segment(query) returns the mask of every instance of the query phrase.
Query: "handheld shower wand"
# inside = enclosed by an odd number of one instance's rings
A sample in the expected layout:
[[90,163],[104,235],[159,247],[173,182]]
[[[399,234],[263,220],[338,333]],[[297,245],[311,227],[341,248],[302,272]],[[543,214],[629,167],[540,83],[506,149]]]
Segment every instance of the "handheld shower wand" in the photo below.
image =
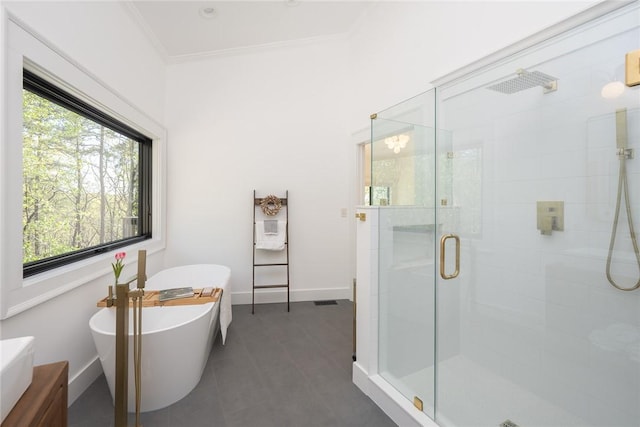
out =
[[[627,291],[631,291],[640,288],[640,253],[635,232],[634,227],[630,204],[626,166],[626,159],[633,159],[633,150],[628,148],[627,127],[627,109],[621,109],[616,111],[616,138],[617,154],[620,160],[619,175],[616,207],[610,243],[606,265],[606,276],[611,285],[620,290]],[[623,287],[616,283],[611,274],[611,268],[612,258],[622,201],[623,194],[626,202],[626,213],[629,227],[629,231],[639,271],[639,277],[635,285],[628,287]]]

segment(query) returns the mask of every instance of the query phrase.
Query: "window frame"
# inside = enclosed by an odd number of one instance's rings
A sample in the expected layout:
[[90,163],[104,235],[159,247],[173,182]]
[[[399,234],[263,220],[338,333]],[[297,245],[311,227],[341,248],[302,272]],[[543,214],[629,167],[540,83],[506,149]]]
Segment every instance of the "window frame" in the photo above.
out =
[[136,242],[128,241],[118,248],[127,252],[127,266],[125,270],[134,268],[139,250],[145,250],[148,257],[165,250],[166,244],[166,179],[167,133],[162,125],[137,107],[126,98],[4,8],[0,7],[0,43],[3,47],[0,55],[0,144],[0,236],[0,319],[6,319],[84,285],[92,285],[92,280],[109,286],[113,279],[111,266],[116,247],[109,247],[91,256],[24,277],[23,273],[22,228],[22,129],[23,69],[27,69],[70,94],[95,107],[150,139],[153,149],[146,160],[151,170],[150,195],[150,211],[154,215],[147,217],[152,236]]
[[139,235],[92,246],[41,259],[23,264],[23,277],[27,277],[106,252],[148,239],[152,237],[151,222],[151,186],[152,180],[150,158],[152,154],[152,142],[150,138],[84,101],[70,94],[49,81],[41,77],[25,68],[23,72],[23,89],[103,126],[108,128],[137,142],[139,155],[139,166],[138,195],[139,210],[137,218],[140,230]]

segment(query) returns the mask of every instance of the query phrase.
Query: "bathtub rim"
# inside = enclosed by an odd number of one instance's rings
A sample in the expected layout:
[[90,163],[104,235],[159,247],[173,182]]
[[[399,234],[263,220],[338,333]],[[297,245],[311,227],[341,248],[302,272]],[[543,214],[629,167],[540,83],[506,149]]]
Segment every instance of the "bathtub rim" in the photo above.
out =
[[152,290],[159,290],[166,289],[163,287],[161,288],[154,285],[153,280],[157,276],[161,274],[168,274],[168,272],[174,271],[185,270],[197,267],[213,267],[218,268],[224,273],[221,277],[221,288],[224,284],[225,288],[229,283],[231,275],[231,271],[230,267],[222,264],[204,263],[193,264],[179,265],[162,269],[147,279],[145,289]]
[[[145,287],[148,290],[161,290],[167,288],[154,286],[153,280],[156,276],[165,272],[185,270],[194,268],[211,267],[221,271],[220,286],[222,289],[222,293],[218,301],[199,305],[208,306],[202,312],[186,321],[178,323],[173,323],[168,327],[160,329],[155,329],[151,331],[143,331],[143,335],[151,335],[164,332],[171,329],[181,327],[189,323],[197,320],[208,313],[214,312],[215,304],[220,304],[224,295],[225,291],[228,286],[231,274],[231,268],[223,264],[205,263],[196,263],[194,264],[179,265],[162,269],[149,278]],[[109,336],[115,336],[115,322],[113,332],[110,332],[103,328],[95,328],[94,323],[104,310],[116,309],[113,307],[104,307],[94,313],[89,320],[90,331]],[[143,307],[143,313],[142,320],[144,326],[144,310],[153,309],[162,309],[164,308],[177,309],[188,306],[171,306],[165,307],[161,306],[159,307]],[[131,306],[130,309],[130,318],[131,316]],[[229,294],[226,298],[230,298]],[[133,335],[130,332],[129,336]]]
[[[178,323],[173,323],[167,327],[159,329],[158,328],[148,331],[143,330],[142,335],[152,335],[168,331],[168,330],[175,329],[196,321],[202,317],[212,312],[215,304],[219,303],[219,301],[202,304],[198,305],[204,306],[198,314]],[[104,328],[96,328],[95,323],[100,316],[105,316],[105,310],[116,310],[116,307],[104,307],[97,311],[90,319],[89,324],[91,331],[108,336],[116,336],[115,323],[113,323],[113,332],[105,330]],[[163,309],[180,309],[185,306],[170,306],[166,307],[160,306],[158,307],[143,307],[142,321],[144,326],[144,310]],[[129,311],[130,317],[133,309],[130,306]],[[131,331],[128,336],[132,336]]]

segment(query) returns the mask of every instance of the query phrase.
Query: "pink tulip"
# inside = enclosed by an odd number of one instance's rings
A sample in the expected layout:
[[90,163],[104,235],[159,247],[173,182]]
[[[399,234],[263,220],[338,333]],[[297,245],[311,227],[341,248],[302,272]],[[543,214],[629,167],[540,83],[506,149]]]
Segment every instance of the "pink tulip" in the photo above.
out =
[[112,263],[112,266],[115,278],[115,283],[118,284],[118,281],[121,273],[124,266],[122,261],[125,257],[126,256],[126,252],[119,252],[115,254],[116,263]]

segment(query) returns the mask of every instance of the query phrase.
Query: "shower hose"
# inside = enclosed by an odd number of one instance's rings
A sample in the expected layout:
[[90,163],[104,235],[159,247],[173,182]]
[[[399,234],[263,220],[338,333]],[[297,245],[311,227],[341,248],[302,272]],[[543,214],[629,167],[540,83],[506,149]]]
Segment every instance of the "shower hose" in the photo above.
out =
[[[629,196],[626,167],[626,156],[624,151],[619,154],[620,160],[619,176],[616,207],[612,231],[606,266],[606,276],[611,285],[620,290],[625,291],[631,291],[640,288],[640,252],[637,241],[632,218]],[[628,221],[630,235],[639,271],[639,278],[635,285],[628,287],[623,287],[616,283],[611,274],[611,266],[612,258],[622,201],[623,192],[626,203],[626,213]]]

